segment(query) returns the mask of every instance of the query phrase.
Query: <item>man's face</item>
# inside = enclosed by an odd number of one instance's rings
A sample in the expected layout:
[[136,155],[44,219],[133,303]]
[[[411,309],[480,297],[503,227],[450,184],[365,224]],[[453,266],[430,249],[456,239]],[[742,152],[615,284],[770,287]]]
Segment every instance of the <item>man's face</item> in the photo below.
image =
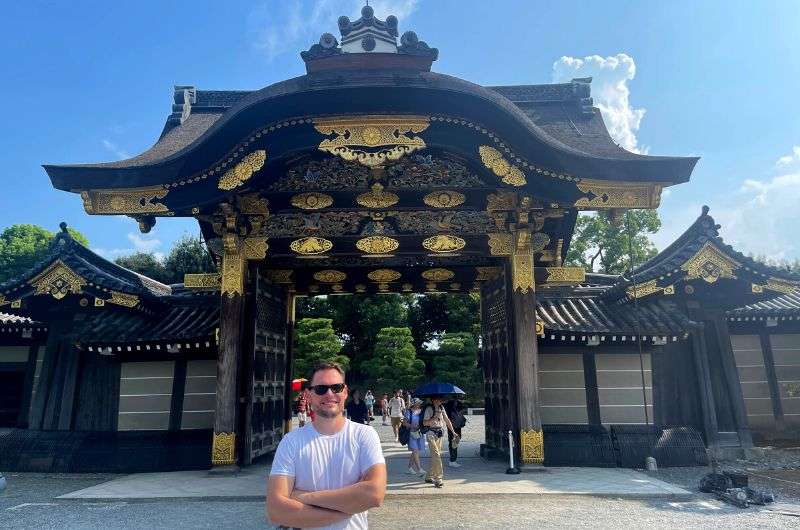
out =
[[[344,404],[348,395],[347,386],[341,393],[335,394],[332,390],[328,390],[325,394],[321,396],[317,394],[313,390],[309,392],[310,400],[314,412],[322,417],[329,418],[334,418],[343,414],[344,408]],[[312,386],[317,385],[323,385],[344,384],[344,379],[338,371],[333,369],[329,369],[316,372],[311,383]]]

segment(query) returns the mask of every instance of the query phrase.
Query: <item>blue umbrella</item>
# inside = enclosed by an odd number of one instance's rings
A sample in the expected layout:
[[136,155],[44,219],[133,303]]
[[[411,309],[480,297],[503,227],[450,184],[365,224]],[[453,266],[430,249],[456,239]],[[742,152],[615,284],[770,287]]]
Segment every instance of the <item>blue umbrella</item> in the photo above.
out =
[[414,396],[425,397],[425,396],[448,395],[458,394],[462,395],[466,395],[466,393],[458,387],[450,383],[444,383],[433,382],[420,385],[413,393]]

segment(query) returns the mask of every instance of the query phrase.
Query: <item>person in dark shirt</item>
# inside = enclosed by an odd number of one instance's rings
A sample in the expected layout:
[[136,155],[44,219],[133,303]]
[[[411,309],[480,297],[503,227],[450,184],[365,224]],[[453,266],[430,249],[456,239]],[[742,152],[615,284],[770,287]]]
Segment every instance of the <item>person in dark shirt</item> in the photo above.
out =
[[356,423],[368,424],[369,412],[365,402],[361,398],[360,390],[354,390],[352,394],[352,399],[345,407],[350,420]]
[[448,444],[450,460],[448,466],[455,468],[462,466],[457,462],[458,452],[458,447],[461,436],[461,429],[466,425],[466,418],[464,414],[464,406],[456,397],[447,402],[444,406],[446,412],[453,426],[454,432],[448,432]]

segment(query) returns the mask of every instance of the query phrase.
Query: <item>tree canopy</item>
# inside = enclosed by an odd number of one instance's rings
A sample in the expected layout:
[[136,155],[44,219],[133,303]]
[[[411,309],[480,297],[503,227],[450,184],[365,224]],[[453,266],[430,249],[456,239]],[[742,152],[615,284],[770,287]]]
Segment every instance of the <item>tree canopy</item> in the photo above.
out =
[[[44,258],[55,233],[33,224],[16,224],[4,229],[0,236],[0,283],[5,282],[22,274]],[[89,244],[87,238],[75,229],[67,228],[69,234],[77,241],[85,246]]]
[[166,284],[181,283],[186,273],[216,272],[216,267],[201,238],[184,235],[175,245],[162,263],[153,253],[139,252],[126,256],[119,257],[115,260],[117,264]]
[[411,330],[407,327],[387,327],[380,330],[377,334],[372,358],[362,362],[362,369],[367,377],[368,385],[380,393],[387,392],[397,388],[409,389],[417,386],[423,379],[425,372],[425,363],[416,357]]
[[478,365],[478,346],[473,334],[465,332],[446,332],[439,343],[439,349],[432,354],[433,378],[440,382],[446,382],[454,384],[466,392],[470,401],[479,402],[483,399],[483,377]]
[[339,363],[346,370],[349,366],[349,359],[345,356],[340,354],[342,348],[342,344],[334,332],[331,319],[321,318],[304,318],[297,322],[294,329],[294,360],[293,373],[295,378],[306,377],[310,370],[318,363],[324,361]]
[[568,265],[584,267],[587,271],[611,274],[620,274],[631,268],[631,259],[635,267],[658,253],[649,236],[657,232],[662,225],[656,210],[627,210],[622,216],[621,222],[612,222],[607,215],[599,214],[583,214],[578,217],[574,234],[566,261]]

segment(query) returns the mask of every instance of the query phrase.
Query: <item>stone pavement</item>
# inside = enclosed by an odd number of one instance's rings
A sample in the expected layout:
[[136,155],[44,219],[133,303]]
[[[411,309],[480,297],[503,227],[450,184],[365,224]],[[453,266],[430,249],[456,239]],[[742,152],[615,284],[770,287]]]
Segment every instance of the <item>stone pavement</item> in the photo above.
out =
[[[693,495],[688,491],[633,470],[593,468],[544,468],[540,471],[524,472],[518,475],[508,475],[504,473],[507,466],[501,462],[487,461],[478,456],[477,451],[483,431],[483,417],[470,417],[470,425],[464,429],[464,439],[459,450],[459,461],[463,467],[455,469],[445,466],[445,487],[439,490],[423,482],[417,477],[406,474],[408,453],[407,449],[394,442],[391,429],[377,422],[373,423],[380,435],[389,473],[387,496],[428,495],[494,495],[525,494],[548,495],[586,495],[643,498],[648,497],[686,497]],[[132,474],[60,496],[59,499],[85,500],[226,499],[231,500],[264,499],[268,466],[258,465],[244,469],[236,475],[222,476],[211,476],[205,471]],[[423,458],[423,465],[427,465],[427,458]]]

